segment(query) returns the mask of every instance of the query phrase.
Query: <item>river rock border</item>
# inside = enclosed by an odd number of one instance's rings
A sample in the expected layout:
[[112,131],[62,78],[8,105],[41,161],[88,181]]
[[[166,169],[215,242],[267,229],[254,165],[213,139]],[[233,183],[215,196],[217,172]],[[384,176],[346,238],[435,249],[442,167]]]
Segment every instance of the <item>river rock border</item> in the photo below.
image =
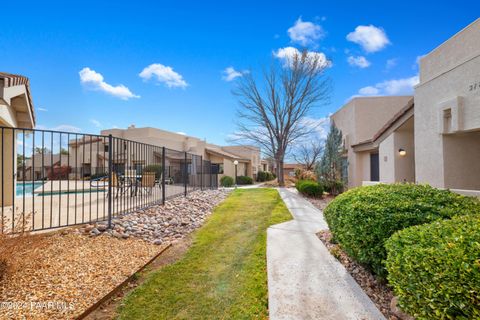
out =
[[104,222],[94,224],[90,224],[78,229],[78,232],[87,233],[92,236],[97,236],[103,234],[109,235],[113,237],[126,239],[132,237],[136,237],[152,243],[158,245],[165,243],[173,242],[184,237],[201,226],[207,217],[217,205],[227,197],[230,191],[222,189],[223,190],[209,190],[197,191],[190,193],[185,197],[181,196],[166,201],[165,205],[156,205],[112,219],[112,229],[107,229],[107,224]]

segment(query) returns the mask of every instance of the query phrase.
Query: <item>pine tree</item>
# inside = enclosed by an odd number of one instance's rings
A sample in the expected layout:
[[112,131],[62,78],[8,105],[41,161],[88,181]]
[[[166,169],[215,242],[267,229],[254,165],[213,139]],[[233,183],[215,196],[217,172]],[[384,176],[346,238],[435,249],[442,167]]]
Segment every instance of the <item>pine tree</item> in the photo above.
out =
[[342,182],[345,183],[344,179],[347,177],[342,177],[342,157],[343,147],[342,136],[342,132],[332,124],[326,140],[325,143],[324,151],[319,167],[319,174],[321,179],[331,186],[333,194],[338,192],[338,184]]

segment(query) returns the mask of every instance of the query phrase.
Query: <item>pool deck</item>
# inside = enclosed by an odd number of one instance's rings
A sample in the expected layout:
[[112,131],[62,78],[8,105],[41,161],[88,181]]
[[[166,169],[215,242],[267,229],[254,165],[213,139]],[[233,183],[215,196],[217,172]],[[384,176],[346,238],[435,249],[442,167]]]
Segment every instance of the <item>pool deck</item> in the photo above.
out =
[[[14,220],[16,225],[23,224],[24,217],[29,230],[34,230],[52,228],[76,224],[88,223],[90,221],[103,221],[108,219],[108,201],[105,190],[108,188],[108,184],[102,187],[90,188],[90,181],[50,181],[34,190],[35,196],[16,196],[14,206],[1,207],[0,215],[3,219],[6,230],[11,229],[11,221]],[[139,188],[136,195],[133,189],[128,188],[122,193],[121,189],[113,188],[112,192],[114,196],[112,203],[112,214],[127,212],[156,203],[161,203],[162,197],[162,188],[157,185],[147,193],[145,189]],[[165,185],[165,198],[170,198],[184,193],[184,185]]]

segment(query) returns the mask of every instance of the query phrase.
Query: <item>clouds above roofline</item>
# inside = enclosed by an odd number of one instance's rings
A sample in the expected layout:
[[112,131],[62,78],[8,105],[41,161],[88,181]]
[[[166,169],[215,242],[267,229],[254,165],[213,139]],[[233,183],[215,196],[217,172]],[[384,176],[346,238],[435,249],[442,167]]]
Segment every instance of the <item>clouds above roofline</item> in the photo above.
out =
[[354,31],[349,33],[346,37],[347,40],[355,43],[361,46],[365,52],[370,53],[377,52],[383,49],[391,43],[387,36],[386,32],[381,28],[371,25],[366,26],[362,25],[358,25]]
[[88,67],[86,67],[79,71],[80,80],[81,84],[85,86],[87,89],[104,92],[114,97],[119,98],[123,100],[127,100],[133,98],[140,98],[140,96],[132,93],[129,88],[121,84],[114,86],[104,81],[103,75],[93,70]]
[[148,81],[153,79],[159,84],[163,84],[169,88],[185,88],[189,85],[184,79],[182,75],[173,70],[173,68],[159,63],[153,63],[146,67],[141,71],[139,75],[144,81]]
[[350,98],[370,96],[380,96],[403,95],[408,95],[413,94],[414,90],[414,86],[419,83],[419,79],[418,75],[410,77],[397,79],[392,79],[381,82],[371,86],[367,86],[359,89],[358,93],[351,97]]

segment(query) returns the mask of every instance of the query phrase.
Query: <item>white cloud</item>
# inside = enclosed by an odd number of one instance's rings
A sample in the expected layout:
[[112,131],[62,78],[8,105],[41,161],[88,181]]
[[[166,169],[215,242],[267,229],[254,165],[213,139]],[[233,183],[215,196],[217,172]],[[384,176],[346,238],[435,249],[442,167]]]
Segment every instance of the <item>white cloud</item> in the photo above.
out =
[[355,66],[361,68],[366,68],[370,66],[372,64],[363,56],[349,56],[347,59],[348,63],[352,66]]
[[[300,57],[303,54],[299,50],[293,47],[287,47],[279,49],[273,53],[274,57],[278,58],[278,59],[282,60],[285,66],[291,66],[293,61],[296,56]],[[307,54],[307,61],[313,61],[318,60],[318,67],[321,68],[330,67],[331,63],[322,52],[308,51]]]
[[38,111],[46,112],[49,111],[45,108],[40,107],[36,108]]
[[180,131],[175,133],[186,136],[187,134],[184,132],[183,132]]
[[414,86],[419,83],[419,79],[418,75],[407,78],[395,79],[388,80],[378,83],[373,86],[369,86],[361,88],[358,93],[351,97],[366,96],[374,96],[405,95],[412,94]]
[[378,88],[371,86],[366,86],[368,87],[364,87],[359,90],[359,95],[366,96],[372,96],[379,95],[380,91]]
[[290,38],[293,43],[297,43],[303,46],[315,46],[317,41],[321,39],[325,36],[325,33],[321,26],[309,21],[302,21],[301,17],[297,19],[294,25],[287,30],[288,34]]
[[386,63],[385,67],[387,71],[393,68],[397,65],[398,59],[394,58],[390,59],[389,58],[386,62]]
[[100,128],[102,128],[102,126],[101,122],[95,119],[90,119],[90,123],[92,123],[95,127]]
[[81,83],[86,86],[94,90],[102,91],[115,97],[119,98],[123,100],[127,100],[131,98],[139,98],[140,96],[134,94],[125,86],[121,84],[116,86],[113,86],[105,82],[103,76],[99,73],[85,66],[79,73]]
[[355,31],[349,33],[346,38],[347,40],[358,44],[368,53],[380,51],[381,50],[390,43],[390,42],[384,30],[373,25],[365,26],[360,25],[355,28]]
[[244,76],[243,75],[243,73],[234,69],[232,66],[228,67],[223,71],[223,74],[222,79],[228,82],[232,81],[236,78]]
[[177,88],[175,87],[184,88],[188,86],[187,83],[180,74],[174,71],[171,67],[156,63],[154,63],[144,68],[139,75],[144,81],[150,80],[153,76],[159,83],[163,83],[169,88]]

